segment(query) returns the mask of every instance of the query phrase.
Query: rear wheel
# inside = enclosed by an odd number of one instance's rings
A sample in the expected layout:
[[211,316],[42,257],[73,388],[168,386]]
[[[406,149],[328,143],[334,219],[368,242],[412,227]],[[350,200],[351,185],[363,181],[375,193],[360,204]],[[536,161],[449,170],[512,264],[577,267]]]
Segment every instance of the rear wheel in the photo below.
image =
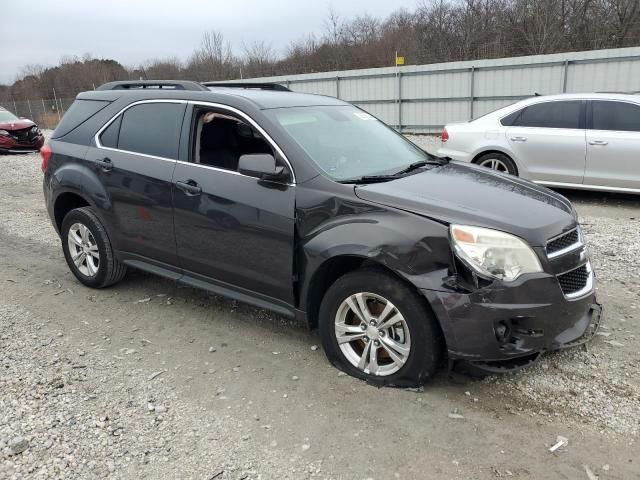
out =
[[434,376],[437,367],[441,344],[439,330],[432,315],[418,295],[395,277],[376,269],[364,269],[347,274],[336,281],[325,294],[320,309],[320,332],[325,352],[333,365],[351,375],[363,379],[372,384],[405,387],[412,387],[421,385]]
[[82,284],[93,288],[103,288],[120,281],[126,273],[126,266],[122,264],[116,259],[106,230],[91,207],[84,207],[71,210],[64,218],[61,227],[62,245],[65,257],[71,271]]
[[518,174],[517,168],[512,159],[501,153],[493,152],[482,155],[474,162],[481,166],[482,166],[504,173],[506,173],[517,176]]

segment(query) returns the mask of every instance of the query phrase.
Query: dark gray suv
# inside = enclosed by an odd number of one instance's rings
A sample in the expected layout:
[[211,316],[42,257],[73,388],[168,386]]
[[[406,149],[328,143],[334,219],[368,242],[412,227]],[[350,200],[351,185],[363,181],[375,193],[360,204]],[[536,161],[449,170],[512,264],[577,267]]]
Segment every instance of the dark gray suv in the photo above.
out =
[[130,266],[293,317],[319,328],[328,359],[343,371],[379,385],[416,386],[432,377],[441,359],[483,372],[511,370],[531,363],[546,351],[585,342],[597,328],[602,312],[595,298],[594,276],[573,207],[564,197],[543,187],[479,167],[429,155],[366,112],[335,98],[294,93],[278,85],[223,85],[188,82],[116,82],[79,95],[43,150],[44,197],[70,268],[82,284],[99,289],[121,280]]

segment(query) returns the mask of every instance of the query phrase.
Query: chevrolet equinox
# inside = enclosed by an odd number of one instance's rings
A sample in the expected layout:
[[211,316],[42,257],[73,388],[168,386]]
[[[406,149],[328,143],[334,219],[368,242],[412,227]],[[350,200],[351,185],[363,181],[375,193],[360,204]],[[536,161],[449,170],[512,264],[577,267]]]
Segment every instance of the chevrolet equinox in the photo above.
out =
[[81,283],[97,289],[120,281],[130,266],[301,320],[319,329],[326,356],[339,369],[376,385],[417,386],[432,378],[442,359],[484,372],[504,371],[532,364],[543,352],[583,343],[591,337],[601,318],[601,308],[596,300],[594,275],[574,208],[565,197],[527,181],[484,168],[429,155],[370,114],[332,97],[294,93],[277,84],[203,84],[192,82],[155,81],[151,82],[113,82],[79,95],[41,152],[46,207],[60,238],[68,266]]

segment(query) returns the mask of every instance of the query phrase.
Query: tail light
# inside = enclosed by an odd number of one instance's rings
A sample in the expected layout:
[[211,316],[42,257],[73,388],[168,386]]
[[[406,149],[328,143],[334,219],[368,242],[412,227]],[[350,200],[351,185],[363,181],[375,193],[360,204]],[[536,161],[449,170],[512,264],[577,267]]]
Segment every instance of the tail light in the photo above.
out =
[[52,153],[51,147],[47,144],[46,144],[41,147],[40,152],[42,159],[41,169],[43,173],[45,173],[48,167],[49,161],[51,157]]
[[442,131],[441,136],[441,140],[443,143],[449,140],[449,136],[448,132],[446,128],[445,127]]

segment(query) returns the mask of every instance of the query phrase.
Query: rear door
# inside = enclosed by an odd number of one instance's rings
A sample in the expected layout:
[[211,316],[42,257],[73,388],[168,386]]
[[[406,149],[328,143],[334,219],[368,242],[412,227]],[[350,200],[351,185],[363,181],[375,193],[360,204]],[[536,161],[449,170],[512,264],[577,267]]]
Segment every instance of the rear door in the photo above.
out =
[[587,134],[587,160],[584,184],[620,188],[627,188],[640,189],[640,105],[632,102],[622,101],[608,101],[592,100],[590,104]]
[[96,147],[90,148],[87,157],[108,194],[105,200],[109,229],[119,250],[134,257],[153,259],[156,263],[177,265],[173,220],[172,191],[172,177],[177,161],[181,130],[186,104],[178,101],[146,101],[130,106],[98,132]]
[[173,178],[176,241],[180,263],[186,274],[216,283],[223,287],[233,286],[235,291],[245,290],[263,295],[290,305],[294,303],[293,291],[294,226],[295,218],[295,186],[290,182],[267,182],[241,174],[237,170],[239,156],[249,153],[270,153],[282,159],[273,142],[259,133],[256,123],[224,109],[195,105],[192,114],[188,162],[178,162]]
[[579,184],[583,182],[585,166],[586,148],[584,121],[585,102],[580,100],[560,101],[539,102],[525,107],[514,121],[513,125],[506,130],[507,141],[518,162],[524,163],[533,181],[542,181]]

